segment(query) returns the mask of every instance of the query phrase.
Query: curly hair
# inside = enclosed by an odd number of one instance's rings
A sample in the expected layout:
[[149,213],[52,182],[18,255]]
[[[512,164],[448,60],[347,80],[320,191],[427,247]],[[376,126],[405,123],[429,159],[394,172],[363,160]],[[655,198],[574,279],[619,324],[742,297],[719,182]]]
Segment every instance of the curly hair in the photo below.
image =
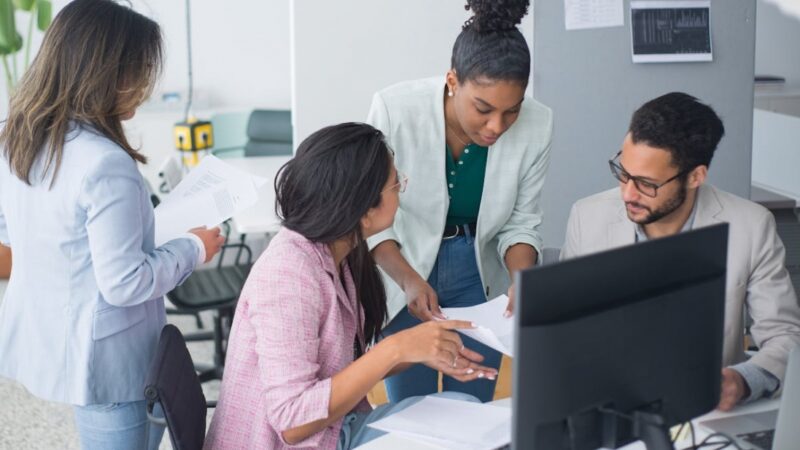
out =
[[466,21],[454,45],[451,60],[451,67],[455,72],[459,82],[476,81],[480,79],[512,81],[516,81],[526,86],[529,78],[531,61],[529,49],[524,37],[517,27],[528,12],[529,0],[468,0],[465,9],[473,11],[473,16]]
[[682,172],[687,172],[698,166],[704,165],[709,167],[717,146],[724,134],[724,127],[722,121],[712,108],[691,95],[680,92],[672,92],[653,99],[644,104],[633,114],[629,128],[633,143],[644,143],[650,146],[666,150],[671,153],[672,163]]

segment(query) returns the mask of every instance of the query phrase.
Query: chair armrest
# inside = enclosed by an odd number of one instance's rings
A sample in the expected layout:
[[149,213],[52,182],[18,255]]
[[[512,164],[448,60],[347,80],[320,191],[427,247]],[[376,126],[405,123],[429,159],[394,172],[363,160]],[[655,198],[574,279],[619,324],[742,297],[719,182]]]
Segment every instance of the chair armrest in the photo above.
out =
[[246,264],[252,264],[252,250],[247,244],[243,243],[227,243],[222,245],[220,253],[225,253],[223,251],[231,248],[235,248],[239,249],[234,264],[239,265],[241,264],[241,257],[243,252],[247,254]]

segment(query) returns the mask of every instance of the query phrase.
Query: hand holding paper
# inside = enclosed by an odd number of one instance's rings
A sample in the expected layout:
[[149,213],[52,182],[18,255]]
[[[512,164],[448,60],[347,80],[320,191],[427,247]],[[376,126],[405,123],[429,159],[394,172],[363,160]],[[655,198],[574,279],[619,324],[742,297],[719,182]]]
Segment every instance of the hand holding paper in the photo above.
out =
[[514,317],[505,317],[504,313],[508,304],[508,298],[505,294],[485,303],[471,307],[459,308],[443,308],[442,311],[449,319],[470,321],[476,324],[478,328],[459,330],[457,331],[509,356],[513,356],[513,337]]
[[257,188],[266,183],[266,179],[252,175],[229,165],[211,154],[202,159],[199,165],[193,169],[159,205],[155,210],[156,233],[155,242],[157,246],[177,237],[193,228],[204,226],[211,227],[218,225],[231,217],[236,213],[256,203],[258,199]]

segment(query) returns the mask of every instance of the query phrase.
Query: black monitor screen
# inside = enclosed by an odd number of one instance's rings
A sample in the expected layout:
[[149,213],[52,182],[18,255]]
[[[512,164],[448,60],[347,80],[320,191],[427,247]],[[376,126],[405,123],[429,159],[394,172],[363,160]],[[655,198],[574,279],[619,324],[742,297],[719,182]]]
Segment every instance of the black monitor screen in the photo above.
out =
[[662,420],[661,429],[690,419],[713,409],[718,402],[722,353],[728,225],[723,224],[524,271],[517,275],[517,301],[513,393],[513,446],[519,449],[578,449],[613,448],[644,437],[632,431],[633,416]]

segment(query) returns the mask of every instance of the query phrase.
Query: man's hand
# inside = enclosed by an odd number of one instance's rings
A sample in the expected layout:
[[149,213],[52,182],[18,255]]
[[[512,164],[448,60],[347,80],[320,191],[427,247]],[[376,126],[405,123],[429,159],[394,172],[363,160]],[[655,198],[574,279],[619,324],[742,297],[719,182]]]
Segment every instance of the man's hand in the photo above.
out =
[[723,368],[722,373],[721,392],[720,401],[716,409],[723,411],[729,411],[737,405],[742,399],[747,398],[750,394],[749,388],[743,377],[737,371],[730,368]]

